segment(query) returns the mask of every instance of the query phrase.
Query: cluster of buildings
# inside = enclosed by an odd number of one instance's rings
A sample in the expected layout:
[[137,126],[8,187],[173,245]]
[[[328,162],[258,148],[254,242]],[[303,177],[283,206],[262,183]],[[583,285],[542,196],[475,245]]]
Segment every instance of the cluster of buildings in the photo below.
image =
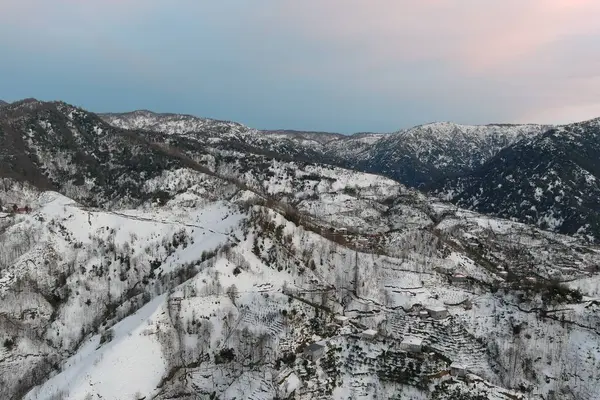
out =
[[[425,351],[424,339],[418,336],[406,335],[400,343],[400,350],[408,353],[419,354]],[[447,307],[433,305],[424,307],[419,313],[420,318],[431,318],[435,320],[442,320],[450,316]],[[326,346],[323,341],[308,344],[304,350],[304,356],[314,362],[324,355],[326,351]],[[450,366],[447,372],[449,375],[460,378],[466,377],[469,372],[467,366],[454,361]],[[378,335],[378,331],[373,329],[367,329],[360,332],[360,337],[366,340],[374,340]],[[350,320],[349,316],[337,315],[333,318],[335,323],[341,326],[347,326]]]

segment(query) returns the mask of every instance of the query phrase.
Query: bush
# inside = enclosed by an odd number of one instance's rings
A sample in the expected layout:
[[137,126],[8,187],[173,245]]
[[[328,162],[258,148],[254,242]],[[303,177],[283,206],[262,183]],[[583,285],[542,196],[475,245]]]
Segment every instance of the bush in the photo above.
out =
[[235,358],[235,353],[233,349],[231,348],[223,348],[225,349],[221,349],[219,353],[215,356],[215,364],[220,364],[230,362],[234,360]]
[[344,194],[352,196],[356,196],[357,192],[357,190],[355,187],[347,186],[346,186],[343,191]]
[[6,339],[5,339],[3,344],[5,349],[8,351],[10,351],[14,348],[15,344],[15,343],[14,339],[8,338]]
[[114,331],[111,329],[104,331],[101,335],[100,340],[100,344],[108,343],[114,339]]

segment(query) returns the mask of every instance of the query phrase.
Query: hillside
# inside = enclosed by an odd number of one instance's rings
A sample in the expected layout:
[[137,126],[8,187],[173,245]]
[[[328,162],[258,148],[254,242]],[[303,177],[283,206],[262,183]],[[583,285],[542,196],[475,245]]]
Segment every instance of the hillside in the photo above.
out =
[[[143,112],[143,119],[135,113],[104,117],[109,122],[123,128],[133,127],[147,129],[165,137],[161,140],[176,142],[176,146],[197,153],[199,145],[224,150],[232,150],[280,159],[284,161],[315,162],[386,176],[399,182],[443,197],[462,207],[486,214],[510,218],[549,230],[571,235],[576,234],[599,241],[600,233],[596,163],[598,156],[597,120],[564,126],[524,125],[497,124],[474,126],[445,123],[433,123],[399,131],[392,134],[359,134],[348,136],[325,133],[286,131],[257,131],[238,124],[219,122],[188,116],[161,115]],[[217,123],[218,129],[206,128]]]
[[[2,162],[11,164],[0,172],[0,275],[0,398],[15,399],[282,399],[435,399],[440,400],[593,399],[600,390],[600,322],[597,317],[600,292],[600,249],[582,237],[561,235],[522,223],[479,214],[426,195],[386,177],[346,169],[295,156],[310,148],[319,155],[327,140],[289,131],[261,135],[238,124],[170,115],[159,121],[143,112],[135,122],[108,124],[96,115],[62,103],[45,103],[29,100],[0,111]],[[369,146],[388,138],[371,133],[346,138]],[[32,212],[10,212],[12,205],[29,205]],[[277,142],[276,150],[262,145]]]
[[[109,212],[85,208],[57,194],[44,193],[34,205],[35,212],[6,220],[3,254],[14,254],[14,260],[5,260],[2,279],[6,323],[2,334],[11,340],[2,357],[3,378],[14,379],[25,371],[37,371],[18,383],[23,385],[54,376],[25,397],[44,400],[56,394],[73,399],[91,394],[109,398],[195,398],[199,395],[271,399],[293,390],[297,399],[381,396],[407,398],[519,398],[518,390],[545,393],[568,389],[588,399],[597,387],[595,378],[577,390],[577,381],[595,372],[599,353],[593,300],[579,298],[565,287],[556,293],[545,288],[552,277],[597,298],[598,286],[590,271],[600,260],[599,252],[572,239],[538,231],[525,225],[490,219],[431,201],[394,183],[365,176],[350,196],[346,188],[361,175],[335,170],[309,168],[292,171],[281,166],[269,183],[270,193],[288,196],[289,189],[305,186],[301,176],[321,177],[308,199],[300,200],[301,219],[259,204],[246,209],[250,195],[242,191],[229,202],[217,201],[198,206],[203,196],[184,191],[163,206]],[[448,370],[451,361],[466,364],[476,384],[452,378],[425,378]],[[431,354],[425,358],[404,351],[399,344],[405,337],[422,337]],[[314,340],[327,344],[327,354],[314,363],[298,352]],[[445,305],[451,315],[441,320],[423,319],[418,312],[426,305]],[[361,330],[375,328],[381,337],[370,342],[360,338]],[[352,318],[347,326],[327,325],[337,313]],[[538,353],[552,342],[559,350],[539,359]],[[27,247],[13,232],[29,232],[33,239]],[[340,235],[339,226],[364,226],[362,234],[350,228]],[[166,188],[173,179],[165,179],[155,183]],[[191,197],[198,197],[195,207],[186,207]],[[337,184],[324,179],[336,175]],[[499,351],[514,346],[515,353]],[[459,272],[468,278],[456,282]]]
[[454,193],[454,201],[461,206],[504,217],[512,218],[547,229],[569,234],[576,234],[596,240],[600,237],[600,204],[598,200],[600,193],[599,181],[600,177],[600,121],[595,120],[558,127],[540,135],[520,141],[508,147],[489,160],[466,177],[448,185],[448,187],[459,189]]
[[95,115],[63,103],[45,103],[30,99],[9,105],[0,109],[0,140],[2,144],[0,151],[0,176],[29,182],[40,188],[57,190],[78,201],[94,206],[130,203],[153,198],[160,194],[144,190],[143,182],[161,175],[166,170],[183,166],[184,162],[174,157],[166,157],[164,152],[141,136],[108,125]]

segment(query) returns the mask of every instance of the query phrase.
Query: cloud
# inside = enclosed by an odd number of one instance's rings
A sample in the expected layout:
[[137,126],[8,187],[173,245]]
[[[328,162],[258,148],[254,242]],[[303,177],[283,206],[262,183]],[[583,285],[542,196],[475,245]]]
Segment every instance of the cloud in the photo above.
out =
[[[600,42],[600,25],[596,22],[600,11],[600,2],[593,0],[509,0],[499,1],[463,0],[412,1],[406,0],[331,0],[327,1],[311,0],[298,1],[281,1],[261,16],[265,32],[283,30],[286,38],[301,38],[317,47],[324,56],[311,62],[310,67],[295,62],[288,69],[313,75],[338,76],[358,80],[363,90],[381,93],[388,96],[402,92],[408,95],[429,97],[433,105],[442,96],[460,102],[467,109],[472,102],[489,101],[489,107],[501,110],[499,117],[519,120],[524,115],[539,115],[543,109],[560,107],[560,101],[567,102],[565,110],[576,109],[583,101],[583,108],[598,91],[587,81],[593,78],[600,65],[600,51],[596,51]],[[573,49],[585,42],[588,47],[575,54]]]
[[274,5],[272,11],[263,14],[273,23],[302,35],[309,40],[325,42],[333,46],[350,48],[369,56],[378,62],[393,61],[442,60],[458,64],[471,70],[493,68],[517,61],[547,44],[565,36],[596,34],[600,32],[596,17],[600,11],[600,2],[593,0],[507,0],[494,2],[477,0],[426,0],[422,1],[402,0],[374,0],[370,1],[354,0],[307,0],[300,2],[283,0]]

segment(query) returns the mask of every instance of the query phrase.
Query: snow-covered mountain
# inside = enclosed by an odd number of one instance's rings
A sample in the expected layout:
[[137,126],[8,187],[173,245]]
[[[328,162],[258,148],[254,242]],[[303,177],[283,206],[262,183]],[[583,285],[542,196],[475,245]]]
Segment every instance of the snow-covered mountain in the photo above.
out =
[[[217,122],[194,117],[156,114],[135,112],[102,118],[121,128],[138,127],[166,135],[165,140],[178,141],[177,147],[189,147],[190,141],[223,149],[232,149],[281,159],[323,163],[386,176],[410,186],[440,194],[459,205],[485,213],[535,224],[539,227],[567,234],[579,234],[600,240],[595,164],[598,156],[596,149],[600,143],[595,133],[596,121],[564,126],[499,124],[472,126],[444,122],[423,125],[389,134],[359,134],[348,136],[326,133],[287,131],[257,131],[237,124]],[[588,132],[573,138],[569,132]],[[206,128],[218,124],[219,129]]]
[[412,187],[428,186],[439,180],[470,171],[484,163],[505,147],[525,138],[532,137],[549,128],[541,125],[489,125],[473,126],[450,123],[436,123],[423,125],[389,134],[362,133],[348,136],[331,133],[288,131],[257,131],[238,124],[210,120],[186,115],[156,114],[145,111],[137,111],[131,113],[101,115],[105,120],[115,126],[127,129],[144,129],[174,135],[199,135],[216,140],[236,140],[268,153],[308,159],[386,176]]
[[429,185],[432,181],[446,179],[450,176],[466,173],[479,166],[503,149],[521,139],[534,136],[544,131],[545,127],[538,125],[489,125],[471,126],[445,122],[422,125],[382,137],[369,152],[368,157],[363,157],[363,163],[356,166],[370,171],[381,173],[412,186]]
[[[547,232],[526,224],[482,215],[420,193],[391,179],[296,157],[298,142],[309,141],[318,155],[326,143],[342,141],[286,132],[260,134],[235,124],[207,121],[223,128],[220,134],[190,128],[153,130],[144,122],[128,128],[112,126],[91,113],[60,103],[25,102],[12,105],[0,118],[1,165],[10,164],[0,170],[0,354],[0,398],[15,399],[349,399],[595,399],[600,390],[600,322],[598,315],[600,249],[582,238]],[[386,138],[372,133],[347,138],[370,146]],[[276,151],[258,146],[275,141],[282,142]]]
[[457,204],[483,212],[516,219],[548,229],[565,233],[600,238],[600,164],[600,119],[558,127],[540,135],[520,141],[502,151],[467,176],[447,185],[456,191],[454,199]]

